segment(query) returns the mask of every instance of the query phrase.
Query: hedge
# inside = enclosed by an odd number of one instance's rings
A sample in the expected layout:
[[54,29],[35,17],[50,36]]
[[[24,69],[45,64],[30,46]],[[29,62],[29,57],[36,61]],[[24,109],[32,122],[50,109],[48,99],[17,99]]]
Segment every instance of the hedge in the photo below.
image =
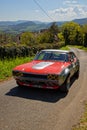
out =
[[43,49],[56,49],[61,47],[65,44],[58,44],[60,43],[56,44],[51,44],[47,43],[49,44],[45,43],[44,44],[40,44],[36,46],[31,47],[25,46],[0,46],[0,58],[1,60],[14,58],[19,57],[33,56],[33,55],[37,53],[37,51],[39,51]]
[[0,46],[0,58],[1,60],[6,59],[14,58],[19,57],[25,57],[31,55],[29,56],[34,55],[31,53],[33,53],[32,49],[28,47],[24,46],[14,47],[16,46],[8,47],[4,46]]

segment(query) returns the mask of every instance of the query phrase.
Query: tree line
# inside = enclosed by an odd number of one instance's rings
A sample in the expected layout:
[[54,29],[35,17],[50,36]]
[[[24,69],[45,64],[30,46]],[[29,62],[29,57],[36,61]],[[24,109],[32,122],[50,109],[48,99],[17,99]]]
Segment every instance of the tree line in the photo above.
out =
[[15,58],[17,55],[18,57],[22,56],[22,57],[35,54],[38,50],[49,48],[55,48],[57,49],[61,47],[61,46],[70,45],[80,45],[86,47],[87,47],[87,24],[83,25],[80,25],[74,22],[68,22],[59,27],[58,27],[56,23],[54,23],[47,29],[41,30],[38,32],[23,32],[20,34],[15,35],[11,34],[7,34],[2,32],[0,32],[0,59],[11,58]]

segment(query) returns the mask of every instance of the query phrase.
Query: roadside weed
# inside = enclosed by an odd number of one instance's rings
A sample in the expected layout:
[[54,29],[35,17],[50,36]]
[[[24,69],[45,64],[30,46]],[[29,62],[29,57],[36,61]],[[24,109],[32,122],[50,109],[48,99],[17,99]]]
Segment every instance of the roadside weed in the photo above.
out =
[[0,59],[0,81],[7,79],[7,78],[12,76],[12,70],[15,66],[28,62],[33,59],[33,57],[29,58],[30,57],[20,57],[22,58],[10,59],[9,60],[7,59],[1,61]]

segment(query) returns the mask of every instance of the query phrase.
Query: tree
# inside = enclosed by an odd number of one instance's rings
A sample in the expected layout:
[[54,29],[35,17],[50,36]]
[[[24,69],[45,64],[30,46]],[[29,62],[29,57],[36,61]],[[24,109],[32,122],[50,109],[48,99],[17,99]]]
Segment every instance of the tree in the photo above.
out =
[[59,31],[59,29],[55,22],[50,26],[49,30],[52,34],[57,35]]
[[39,34],[37,37],[37,43],[51,43],[51,37],[49,31],[48,30],[44,32]]
[[75,40],[75,44],[78,45],[82,45],[83,43],[83,33],[80,31],[76,31]]
[[20,36],[20,40],[21,44],[30,45],[31,46],[34,42],[34,37],[33,33],[29,32],[25,32],[21,34],[23,35]]
[[70,40],[69,37],[70,33],[68,29],[66,27],[63,32],[63,35],[65,40],[65,44],[66,46],[69,42],[70,44]]
[[83,43],[84,47],[87,47],[87,24],[85,24],[85,26],[84,24],[82,28],[84,35],[84,42]]
[[64,37],[61,31],[59,34],[58,32],[58,35],[59,41],[63,41],[64,43]]
[[87,47],[87,33],[85,33],[84,38],[84,47]]
[[[69,44],[73,45],[78,44],[76,45],[80,44],[81,45],[82,44],[83,34],[82,36],[81,26],[78,24],[74,22],[69,22],[65,23],[62,27],[62,31],[65,41],[65,45]],[[81,43],[78,43],[79,42]]]
[[37,42],[42,43],[55,43],[53,42],[58,41],[58,34],[59,30],[57,25],[54,23],[48,28],[48,29],[41,32],[37,37]]
[[59,29],[55,22],[50,26],[51,27],[47,30],[50,32],[50,37],[52,42],[58,41],[58,37]]
[[0,32],[0,45],[5,45],[14,43],[16,41],[16,37],[15,34],[11,34],[2,32]]

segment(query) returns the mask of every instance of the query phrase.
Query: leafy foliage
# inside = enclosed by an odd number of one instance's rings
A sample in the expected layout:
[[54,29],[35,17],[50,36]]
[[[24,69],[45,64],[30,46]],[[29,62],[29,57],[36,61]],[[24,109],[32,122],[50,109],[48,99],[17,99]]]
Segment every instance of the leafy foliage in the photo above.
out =
[[34,42],[34,37],[33,33],[27,32],[23,33],[22,33],[20,41],[21,44],[28,45],[32,45]]
[[62,30],[65,41],[65,45],[70,44],[70,45],[74,45],[78,44],[81,45],[83,41],[83,37],[82,30],[79,24],[72,22],[67,22],[69,23],[65,23],[62,27]]
[[53,23],[50,27],[51,28],[47,28],[49,29],[43,31],[43,33],[40,33],[37,38],[37,42],[42,43],[54,43],[55,41],[58,42],[58,35],[57,35],[59,31],[59,29],[57,25],[55,24],[57,23]]
[[16,35],[4,33],[2,32],[0,32],[0,45],[4,45],[12,43],[10,44],[12,44],[16,42]]
[[84,24],[82,28],[84,35],[84,40],[83,44],[86,48],[87,46],[87,24],[85,24],[85,26]]
[[1,46],[0,49],[0,58],[1,60],[6,59],[10,59],[11,58],[12,59],[18,57],[25,57],[30,55],[31,57],[32,53],[32,52],[30,48],[25,46],[16,46],[18,47],[14,46],[8,47],[7,45],[6,47],[4,46],[5,47]]

